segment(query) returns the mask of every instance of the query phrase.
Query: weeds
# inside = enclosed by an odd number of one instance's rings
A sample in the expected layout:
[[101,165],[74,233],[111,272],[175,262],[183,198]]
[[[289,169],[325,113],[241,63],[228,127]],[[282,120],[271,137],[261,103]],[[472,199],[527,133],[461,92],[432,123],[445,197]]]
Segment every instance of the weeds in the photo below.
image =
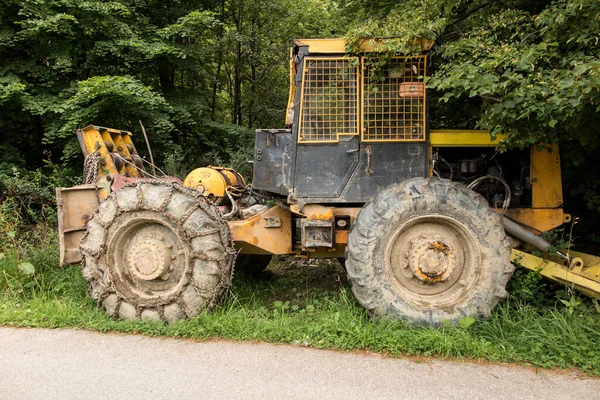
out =
[[577,298],[564,306],[560,301],[554,309],[542,310],[511,298],[496,308],[491,318],[460,327],[449,326],[439,329],[406,327],[402,322],[369,318],[365,310],[355,301],[341,267],[334,259],[311,264],[286,258],[277,258],[261,279],[252,280],[237,276],[229,294],[219,308],[189,321],[183,321],[167,326],[161,323],[120,321],[111,320],[90,300],[78,267],[58,268],[58,252],[54,235],[42,246],[25,250],[28,262],[35,266],[35,274],[28,275],[16,267],[24,260],[13,253],[6,254],[0,261],[0,325],[56,328],[73,327],[97,330],[138,333],[155,336],[168,336],[203,339],[220,338],[288,343],[317,348],[332,348],[346,350],[366,350],[392,355],[435,356],[445,358],[461,358],[508,362],[525,363],[541,367],[576,368],[600,375],[600,319],[594,309]]

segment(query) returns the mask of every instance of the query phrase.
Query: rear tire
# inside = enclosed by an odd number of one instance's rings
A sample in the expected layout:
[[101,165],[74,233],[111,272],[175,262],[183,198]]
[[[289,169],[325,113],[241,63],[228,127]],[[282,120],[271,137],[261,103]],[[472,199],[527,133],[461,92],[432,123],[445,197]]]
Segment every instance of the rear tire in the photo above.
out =
[[498,301],[508,296],[505,287],[514,270],[510,260],[510,240],[506,237],[500,216],[491,210],[483,197],[458,183],[432,178],[416,178],[388,187],[364,206],[349,234],[349,241],[346,252],[346,267],[353,291],[359,302],[373,315],[402,319],[412,325],[440,326],[446,321],[456,324],[461,317],[488,317]]
[[215,207],[205,202],[199,194],[178,184],[160,181],[144,181],[121,189],[109,196],[99,207],[98,211],[89,221],[86,234],[79,245],[83,257],[82,272],[89,285],[91,296],[114,318],[161,320],[168,322],[194,317],[203,310],[213,308],[230,285],[235,251],[232,244],[228,225],[218,217]]

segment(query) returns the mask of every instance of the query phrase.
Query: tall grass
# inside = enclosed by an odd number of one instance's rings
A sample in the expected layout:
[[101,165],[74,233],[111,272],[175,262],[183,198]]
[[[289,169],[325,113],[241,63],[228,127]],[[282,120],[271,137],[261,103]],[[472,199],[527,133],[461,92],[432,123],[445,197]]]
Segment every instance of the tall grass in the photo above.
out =
[[[572,310],[558,305],[555,309],[541,311],[531,306],[510,299],[496,308],[490,319],[478,321],[468,328],[446,327],[439,329],[406,327],[402,322],[370,318],[354,299],[347,285],[340,277],[342,270],[332,262],[324,262],[311,266],[301,265],[291,268],[289,259],[280,260],[270,267],[274,271],[264,279],[252,280],[237,277],[231,291],[219,308],[189,321],[182,321],[168,326],[161,323],[118,321],[109,318],[87,297],[86,286],[77,266],[58,268],[58,251],[55,238],[50,237],[46,242],[21,252],[4,252],[0,262],[0,325],[55,328],[60,327],[73,327],[104,331],[130,332],[152,335],[205,339],[220,338],[287,343],[318,348],[373,351],[391,355],[407,355],[488,360],[494,362],[512,362],[542,367],[577,368],[600,376],[600,318],[591,306],[582,303]],[[27,275],[17,266],[26,260],[36,267],[35,274]]]

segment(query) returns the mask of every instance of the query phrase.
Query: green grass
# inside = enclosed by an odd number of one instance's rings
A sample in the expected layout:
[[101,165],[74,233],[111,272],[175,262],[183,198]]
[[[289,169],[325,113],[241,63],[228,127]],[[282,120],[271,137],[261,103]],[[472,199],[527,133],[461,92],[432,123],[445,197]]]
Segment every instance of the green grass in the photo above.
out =
[[[592,306],[581,304],[571,307],[559,306],[543,311],[511,299],[497,307],[491,319],[479,321],[467,328],[445,327],[440,329],[410,328],[399,322],[371,319],[354,299],[342,269],[335,260],[320,261],[311,265],[288,258],[276,260],[262,279],[252,280],[237,276],[229,294],[218,309],[189,321],[180,322],[167,326],[161,323],[117,321],[110,319],[87,297],[86,286],[78,267],[58,268],[58,251],[53,239],[39,248],[28,248],[20,252],[4,252],[0,262],[0,325],[53,328],[66,327],[96,330],[203,339],[218,338],[288,343],[319,348],[350,350],[365,350],[392,355],[434,356],[444,358],[482,359],[494,362],[510,362],[552,368],[578,368],[591,374],[600,375],[600,318]],[[25,259],[37,267],[34,275],[26,275],[16,266]]]

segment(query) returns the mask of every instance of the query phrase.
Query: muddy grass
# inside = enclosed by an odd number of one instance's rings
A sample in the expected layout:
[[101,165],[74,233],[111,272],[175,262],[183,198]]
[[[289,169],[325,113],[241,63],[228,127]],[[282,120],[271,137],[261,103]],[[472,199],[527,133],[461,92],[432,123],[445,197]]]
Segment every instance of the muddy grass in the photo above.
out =
[[301,305],[315,298],[334,298],[339,295],[341,288],[350,290],[350,285],[343,267],[337,259],[305,260],[281,256],[273,259],[268,268],[259,275],[253,278],[241,277],[244,281],[244,285],[248,285],[250,290],[263,291],[262,300],[266,305],[276,301],[287,301]]

